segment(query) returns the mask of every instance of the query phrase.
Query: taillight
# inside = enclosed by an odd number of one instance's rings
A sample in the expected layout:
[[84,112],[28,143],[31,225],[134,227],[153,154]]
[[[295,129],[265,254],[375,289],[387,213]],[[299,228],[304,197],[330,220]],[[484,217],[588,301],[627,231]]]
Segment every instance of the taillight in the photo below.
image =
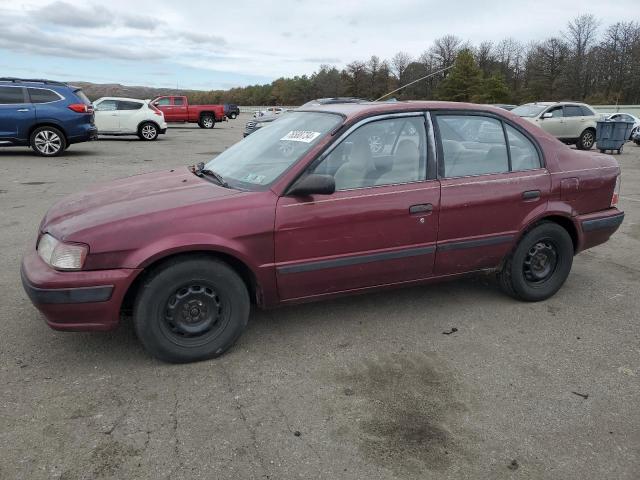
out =
[[149,104],[149,107],[153,110],[155,114],[159,116],[163,116],[163,115],[162,111],[157,108],[152,104]]
[[616,181],[611,201],[611,207],[617,207],[618,201],[619,203],[620,189],[621,178],[619,174],[616,179]]
[[78,113],[91,113],[93,112],[93,108],[92,106],[80,103],[76,103],[78,104],[71,104],[67,107],[71,110]]

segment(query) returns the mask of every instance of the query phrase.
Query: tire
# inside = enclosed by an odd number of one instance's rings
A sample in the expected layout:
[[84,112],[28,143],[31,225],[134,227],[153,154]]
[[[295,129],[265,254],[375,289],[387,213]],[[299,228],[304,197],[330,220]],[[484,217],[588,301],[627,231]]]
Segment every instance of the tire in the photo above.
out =
[[57,128],[48,126],[44,126],[35,129],[30,136],[30,146],[38,155],[46,157],[52,157],[60,155],[67,147],[66,139],[63,133]]
[[141,140],[146,141],[155,141],[158,137],[159,133],[157,125],[152,122],[144,122],[139,126],[138,131],[138,135]]
[[605,153],[606,150],[604,149],[599,149],[600,154],[601,153]]
[[621,154],[623,151],[623,146],[624,148],[623,144],[617,151],[618,154]]
[[237,118],[237,114],[234,112],[230,114],[230,118],[232,119],[236,119]]
[[581,134],[576,145],[577,148],[581,150],[590,150],[595,143],[595,131],[591,129],[585,129]]
[[158,359],[173,363],[183,363],[209,359],[219,356],[232,346],[247,326],[250,308],[249,294],[243,281],[235,271],[225,263],[204,255],[194,255],[170,260],[153,270],[144,280],[138,293],[134,307],[134,323],[136,334],[148,352]]
[[198,125],[202,128],[206,129],[210,129],[214,128],[215,124],[215,118],[211,115],[206,114],[201,116]]
[[543,222],[533,228],[523,236],[516,248],[505,261],[501,270],[498,274],[498,281],[503,291],[516,299],[533,302],[544,300],[554,295],[562,286],[570,273],[574,252],[573,242],[568,232],[561,226],[552,222]]

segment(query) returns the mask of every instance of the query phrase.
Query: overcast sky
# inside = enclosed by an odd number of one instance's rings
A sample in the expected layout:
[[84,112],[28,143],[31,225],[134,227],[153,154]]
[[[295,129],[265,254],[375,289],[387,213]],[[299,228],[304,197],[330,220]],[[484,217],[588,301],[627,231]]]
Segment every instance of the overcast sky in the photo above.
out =
[[434,39],[446,34],[454,34],[475,44],[485,40],[499,41],[507,36],[525,42],[558,34],[570,19],[581,13],[593,13],[601,22],[601,28],[615,22],[638,19],[638,0],[595,1],[553,0],[524,1],[338,0],[243,0],[113,0],[98,2],[90,0],[0,0],[0,76],[25,76],[124,84],[205,89],[224,88],[269,82],[278,77],[312,73],[322,62],[340,66],[356,59],[366,59],[374,54],[386,59],[401,50],[417,56],[429,47]]

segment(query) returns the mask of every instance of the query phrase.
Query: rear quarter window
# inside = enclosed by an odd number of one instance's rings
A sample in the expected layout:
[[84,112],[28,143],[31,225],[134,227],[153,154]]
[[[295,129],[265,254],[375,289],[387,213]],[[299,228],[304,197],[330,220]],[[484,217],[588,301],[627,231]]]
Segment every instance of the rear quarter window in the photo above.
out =
[[75,95],[85,104],[90,106],[91,102],[81,89],[79,89],[74,91]]

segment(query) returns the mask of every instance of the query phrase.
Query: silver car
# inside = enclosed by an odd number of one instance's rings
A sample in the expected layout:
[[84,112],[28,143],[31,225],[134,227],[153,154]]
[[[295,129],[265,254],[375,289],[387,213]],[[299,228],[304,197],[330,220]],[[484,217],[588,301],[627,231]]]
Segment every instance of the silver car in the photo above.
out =
[[522,105],[512,110],[511,112],[537,125],[541,128],[567,144],[575,144],[578,149],[585,150],[591,149],[595,143],[596,133],[596,122],[602,117],[588,105],[575,102],[537,102]]

